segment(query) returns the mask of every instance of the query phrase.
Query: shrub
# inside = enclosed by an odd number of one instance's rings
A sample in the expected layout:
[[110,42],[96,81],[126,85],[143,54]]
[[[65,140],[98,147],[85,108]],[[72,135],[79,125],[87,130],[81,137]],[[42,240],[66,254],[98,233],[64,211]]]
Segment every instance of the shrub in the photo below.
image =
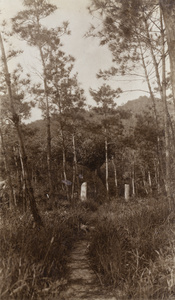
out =
[[[152,299],[149,297],[157,296],[156,292],[151,293],[151,286],[161,291],[161,286],[158,279],[162,278],[164,272],[170,275],[166,268],[161,269],[162,275],[157,271],[160,270],[160,253],[162,253],[161,258],[170,251],[171,238],[169,232],[171,224],[168,221],[168,208],[165,202],[152,199],[141,203],[133,204],[120,204],[113,203],[100,210],[99,223],[96,230],[93,234],[89,251],[89,255],[93,269],[97,272],[103,282],[114,287],[121,287],[129,298],[138,299]],[[164,293],[167,298],[168,286],[164,284]],[[146,285],[149,281],[149,294]]]
[[75,233],[78,227],[78,217],[75,217],[75,213],[71,214],[59,211],[52,213],[44,213],[42,217],[45,225],[44,227],[40,228],[34,226],[31,216],[28,214],[22,215],[15,213],[10,213],[8,217],[4,218],[0,238],[0,254],[2,258],[1,265],[1,272],[0,276],[1,284],[1,299],[43,299],[46,294],[58,293],[66,271],[66,265],[68,254],[70,251],[75,237]]
[[96,212],[98,210],[99,204],[93,200],[92,199],[88,199],[88,201],[82,202],[81,205],[82,208],[85,208],[85,210],[93,212]]

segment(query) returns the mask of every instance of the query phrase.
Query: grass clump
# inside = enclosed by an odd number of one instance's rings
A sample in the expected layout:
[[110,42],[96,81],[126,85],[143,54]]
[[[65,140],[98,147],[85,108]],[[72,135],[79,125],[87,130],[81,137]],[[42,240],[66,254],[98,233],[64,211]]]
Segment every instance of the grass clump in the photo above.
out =
[[91,199],[87,199],[89,200],[81,203],[80,203],[79,207],[85,210],[85,211],[96,212],[98,210],[99,204],[93,200]]
[[47,295],[52,296],[53,300],[59,292],[62,286],[65,282],[66,265],[68,256],[73,244],[78,226],[78,217],[76,213],[68,213],[65,211],[59,211],[52,213],[43,213],[44,227],[39,228],[35,227],[30,214],[21,215],[17,213],[11,213],[3,219],[0,237],[0,254],[2,259],[0,266],[1,271],[0,276],[1,285],[0,290],[1,299],[44,299]]
[[165,202],[152,199],[141,203],[120,204],[112,203],[107,207],[101,209],[99,216],[99,222],[92,236],[91,245],[89,251],[89,255],[93,268],[98,275],[102,283],[112,286],[116,289],[122,289],[126,299],[169,299],[174,292],[175,285],[174,250],[174,242],[173,237],[170,233],[173,228],[173,217],[169,218],[168,208]]

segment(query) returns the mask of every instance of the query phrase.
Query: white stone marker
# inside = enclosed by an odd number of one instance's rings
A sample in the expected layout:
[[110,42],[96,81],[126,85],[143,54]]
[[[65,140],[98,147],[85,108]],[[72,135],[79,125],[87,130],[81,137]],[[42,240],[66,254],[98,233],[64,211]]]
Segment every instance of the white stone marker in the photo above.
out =
[[87,199],[87,182],[83,182],[85,183],[82,183],[81,188],[81,193],[80,198],[81,196],[81,201],[86,201]]
[[125,201],[128,201],[129,199],[129,184],[125,184],[125,192],[124,190],[125,194]]

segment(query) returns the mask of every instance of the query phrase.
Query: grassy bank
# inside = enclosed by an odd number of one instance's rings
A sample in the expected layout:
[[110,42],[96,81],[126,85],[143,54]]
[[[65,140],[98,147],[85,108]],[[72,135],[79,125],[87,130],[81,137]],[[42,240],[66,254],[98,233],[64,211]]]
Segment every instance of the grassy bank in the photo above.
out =
[[92,235],[91,245],[89,251],[89,255],[91,262],[93,268],[98,275],[101,281],[105,285],[111,286],[118,291],[122,291],[123,299],[172,299],[175,292],[175,255],[174,251],[175,241],[175,237],[174,214],[169,215],[167,203],[165,199],[159,200],[152,199],[141,201],[124,204],[113,202],[100,208],[96,229]]
[[113,289],[117,299],[140,299],[173,299],[175,292],[175,234],[174,213],[169,214],[166,199],[151,199],[142,201],[124,203],[112,201],[100,206],[93,202],[78,205],[74,209],[70,207],[63,207],[53,211],[41,213],[45,227],[39,228],[35,227],[31,215],[27,214],[22,215],[17,212],[9,212],[2,216],[0,239],[0,253],[1,257],[0,272],[0,280],[1,284],[0,291],[1,299],[49,299],[58,299],[60,292],[67,281],[67,263],[69,254],[76,239],[82,236],[81,224],[87,224],[91,229],[86,237],[90,238],[89,256],[92,267],[103,285]]
[[9,212],[6,216],[2,216],[0,240],[0,255],[2,259],[0,267],[1,272],[0,277],[1,286],[0,291],[1,299],[44,299],[48,294],[50,298],[56,296],[59,294],[62,284],[65,283],[66,266],[68,255],[76,238],[79,224],[79,218],[81,217],[81,213],[76,210],[71,210],[68,212],[63,209],[55,212],[46,212],[41,215],[45,226],[41,228],[35,227],[30,214],[22,215],[16,212],[15,213]]

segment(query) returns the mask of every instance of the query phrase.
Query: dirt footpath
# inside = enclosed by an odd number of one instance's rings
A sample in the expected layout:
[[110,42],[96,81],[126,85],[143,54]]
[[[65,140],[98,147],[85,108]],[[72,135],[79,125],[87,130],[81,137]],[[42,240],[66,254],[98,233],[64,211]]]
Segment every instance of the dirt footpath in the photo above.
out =
[[88,241],[84,239],[78,241],[75,245],[74,249],[72,251],[70,258],[69,266],[70,270],[70,274],[67,287],[60,295],[60,300],[87,300],[85,299],[94,300],[119,300],[112,295],[107,294],[103,291],[95,274],[90,267],[88,260],[87,254],[88,246]]

